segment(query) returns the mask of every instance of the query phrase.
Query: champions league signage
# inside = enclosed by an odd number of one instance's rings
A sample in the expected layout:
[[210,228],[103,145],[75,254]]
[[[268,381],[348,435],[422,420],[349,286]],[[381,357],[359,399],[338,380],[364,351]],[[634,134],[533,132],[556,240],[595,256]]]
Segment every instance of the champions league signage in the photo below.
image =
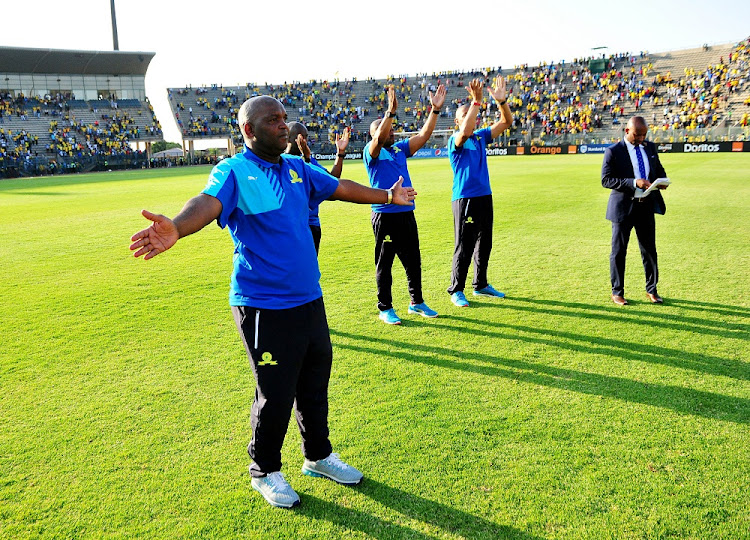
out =
[[[336,154],[319,154],[315,153],[314,156],[316,160],[322,161],[329,160],[334,161],[336,158]],[[347,153],[344,159],[350,160],[351,159],[362,159],[363,155],[362,152],[350,152],[352,153]]]

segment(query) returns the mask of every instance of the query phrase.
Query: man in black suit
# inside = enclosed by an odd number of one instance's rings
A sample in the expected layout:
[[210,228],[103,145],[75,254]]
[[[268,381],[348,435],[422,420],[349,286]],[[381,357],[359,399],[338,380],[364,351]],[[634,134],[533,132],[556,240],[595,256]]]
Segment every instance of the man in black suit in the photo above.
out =
[[612,223],[612,250],[610,256],[610,269],[612,288],[612,299],[615,304],[624,305],[628,303],[624,296],[624,281],[626,253],[631,230],[635,227],[645,271],[647,296],[652,303],[663,303],[657,292],[658,273],[654,214],[665,214],[666,208],[661,193],[656,189],[643,198],[643,193],[656,179],[667,177],[659,159],[655,144],[644,140],[649,129],[643,117],[635,116],[628,121],[624,139],[606,149],[602,170],[602,186],[611,190],[606,216]]

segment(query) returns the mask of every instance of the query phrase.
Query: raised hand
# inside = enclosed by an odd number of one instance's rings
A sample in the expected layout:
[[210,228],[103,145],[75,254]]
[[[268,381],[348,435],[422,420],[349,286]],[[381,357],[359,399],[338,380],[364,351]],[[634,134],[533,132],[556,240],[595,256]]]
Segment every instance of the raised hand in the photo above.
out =
[[392,203],[395,204],[405,206],[411,206],[417,193],[412,187],[402,187],[404,177],[400,176],[398,181],[391,187],[393,196],[392,197]]
[[144,255],[144,260],[147,260],[169,249],[176,243],[180,236],[177,228],[172,220],[163,215],[154,214],[146,210],[142,210],[142,215],[149,220],[153,222],[151,226],[134,234],[131,238],[132,244],[129,246],[131,251],[137,250],[134,254],[135,258]]
[[500,75],[498,75],[495,80],[494,87],[488,87],[488,91],[498,104],[507,100],[506,82],[504,78]]
[[396,114],[398,105],[398,102],[396,96],[394,85],[388,85],[387,91],[388,101],[388,111],[393,114]]
[[296,141],[297,145],[302,155],[306,161],[309,161],[311,155],[311,151],[307,143],[307,140],[301,133],[297,135]]
[[446,95],[446,89],[441,83],[438,87],[434,96],[432,92],[429,92],[429,98],[433,109],[440,110],[444,103]]
[[346,148],[348,147],[350,136],[351,129],[347,126],[341,135],[337,133],[335,137],[335,144],[337,148],[337,153],[341,153],[345,152]]
[[480,79],[476,78],[469,82],[469,84],[466,88],[472,101],[481,104],[483,99],[483,83]]

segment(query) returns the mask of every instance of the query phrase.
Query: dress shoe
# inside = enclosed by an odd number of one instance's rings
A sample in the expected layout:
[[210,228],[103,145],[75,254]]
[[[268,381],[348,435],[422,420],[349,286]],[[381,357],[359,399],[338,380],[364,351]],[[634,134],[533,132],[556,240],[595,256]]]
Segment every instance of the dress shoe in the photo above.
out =
[[619,295],[612,295],[612,300],[615,304],[620,305],[627,305],[628,303],[626,299],[623,296]]
[[647,293],[647,296],[651,302],[655,304],[659,304],[663,303],[663,299],[656,293]]

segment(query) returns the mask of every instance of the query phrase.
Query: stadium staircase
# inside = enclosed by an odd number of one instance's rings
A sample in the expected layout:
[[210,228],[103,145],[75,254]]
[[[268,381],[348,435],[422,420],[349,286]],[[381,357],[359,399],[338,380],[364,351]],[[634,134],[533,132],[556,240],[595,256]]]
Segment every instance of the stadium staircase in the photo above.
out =
[[[8,150],[17,148],[11,137],[23,132],[36,137],[38,141],[32,148],[32,153],[52,157],[57,154],[53,151],[46,152],[46,147],[51,141],[51,124],[56,121],[59,129],[71,126],[65,118],[83,125],[99,125],[104,129],[117,113],[121,116],[126,115],[133,120],[132,127],[138,127],[138,136],[129,136],[130,142],[163,140],[160,127],[157,132],[149,133],[149,129],[158,126],[158,121],[147,105],[136,99],[119,101],[114,109],[108,100],[98,100],[92,101],[72,100],[63,104],[63,108],[57,105],[48,105],[38,100],[27,100],[24,106],[25,120],[18,114],[4,116],[0,129],[4,130],[9,143]],[[70,134],[79,143],[85,145],[86,137],[71,127]],[[32,112],[35,108],[40,108],[39,116]]]

